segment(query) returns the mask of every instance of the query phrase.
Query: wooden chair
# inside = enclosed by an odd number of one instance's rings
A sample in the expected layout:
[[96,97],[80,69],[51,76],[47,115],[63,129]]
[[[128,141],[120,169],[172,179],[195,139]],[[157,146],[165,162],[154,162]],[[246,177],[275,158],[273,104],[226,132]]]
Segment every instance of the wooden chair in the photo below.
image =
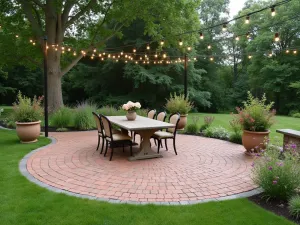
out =
[[[147,112],[147,117],[151,119],[154,119],[156,115],[156,110],[154,109],[150,110]],[[135,142],[135,138],[136,134],[139,134],[138,131],[135,131],[133,135],[133,139]]]
[[115,135],[112,131],[111,124],[107,117],[103,116],[105,115],[100,115],[100,119],[102,123],[104,131],[104,137],[106,141],[106,149],[104,155],[105,156],[106,156],[108,148],[108,145],[110,145],[111,150],[110,161],[112,160],[113,152],[115,147],[120,147],[121,144],[123,147],[123,152],[124,150],[124,145],[129,145],[130,147],[130,153],[132,157],[132,140],[130,136],[126,134],[120,133],[115,133]]
[[[156,116],[156,120],[163,122],[165,122],[166,116],[167,115],[165,111],[163,111],[159,112]],[[154,138],[155,145],[157,145],[156,141]],[[163,147],[162,143],[161,142],[161,147]]]
[[[105,138],[103,126],[99,115],[97,113],[93,112],[92,112],[96,123],[98,134],[98,144],[96,150],[96,152],[99,148],[100,142],[100,137],[102,140],[102,145],[100,154],[102,154],[104,147]],[[119,133],[121,133],[121,131],[116,129],[112,129],[112,133],[114,134]]]
[[177,155],[176,144],[175,146],[176,139],[176,135],[177,127],[180,119],[180,115],[179,113],[175,113],[169,116],[169,123],[171,123],[175,125],[175,127],[173,128],[169,128],[165,131],[159,131],[155,132],[153,136],[151,137],[158,141],[158,149],[157,153],[159,153],[159,152],[161,145],[162,140],[165,140],[165,145],[167,152],[168,150],[167,143],[167,139],[173,139],[173,145],[175,154]]

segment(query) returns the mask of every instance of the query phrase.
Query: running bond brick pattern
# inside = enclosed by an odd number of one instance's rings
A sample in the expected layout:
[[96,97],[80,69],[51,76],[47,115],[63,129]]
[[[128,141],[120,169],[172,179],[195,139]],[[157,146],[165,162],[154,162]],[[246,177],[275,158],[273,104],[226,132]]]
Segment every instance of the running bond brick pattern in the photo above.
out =
[[[131,162],[127,160],[129,154],[129,148],[125,148],[125,153],[121,149],[115,149],[113,160],[109,162],[109,157],[104,157],[95,151],[97,144],[97,132],[93,131],[83,132],[51,133],[51,136],[57,139],[57,143],[33,154],[27,161],[27,168],[29,173],[42,182],[57,188],[80,194],[108,200],[115,199],[124,202],[128,201],[141,202],[169,202],[196,201],[233,195],[252,190],[256,188],[251,179],[251,165],[253,160],[245,155],[242,146],[219,140],[195,136],[177,135],[177,155],[174,154],[171,140],[168,145],[170,151],[166,151],[165,146],[161,149],[162,158],[150,159]],[[153,144],[153,150],[157,147]],[[137,152],[137,147],[133,150]]]

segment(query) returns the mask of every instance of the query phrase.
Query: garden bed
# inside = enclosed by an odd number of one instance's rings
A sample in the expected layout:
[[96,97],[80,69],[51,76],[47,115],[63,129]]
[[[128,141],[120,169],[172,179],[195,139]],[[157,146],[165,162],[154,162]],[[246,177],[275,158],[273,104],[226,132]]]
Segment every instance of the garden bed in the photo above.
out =
[[266,200],[268,199],[264,198],[263,193],[261,194],[252,196],[248,198],[248,199],[261,207],[278,215],[286,218],[291,221],[295,222],[296,224],[300,224],[300,220],[296,220],[295,218],[290,216],[289,210],[288,207],[288,203],[287,201],[273,200]]

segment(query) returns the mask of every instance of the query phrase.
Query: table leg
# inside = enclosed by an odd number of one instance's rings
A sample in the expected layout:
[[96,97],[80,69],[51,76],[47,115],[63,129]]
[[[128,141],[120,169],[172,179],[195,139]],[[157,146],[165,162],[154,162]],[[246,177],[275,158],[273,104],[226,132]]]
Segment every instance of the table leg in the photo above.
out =
[[133,156],[128,158],[131,161],[142,159],[159,158],[160,158],[163,156],[155,152],[151,149],[151,145],[150,140],[151,136],[153,135],[156,130],[139,130],[139,133],[142,139],[142,141],[140,145],[140,151]]

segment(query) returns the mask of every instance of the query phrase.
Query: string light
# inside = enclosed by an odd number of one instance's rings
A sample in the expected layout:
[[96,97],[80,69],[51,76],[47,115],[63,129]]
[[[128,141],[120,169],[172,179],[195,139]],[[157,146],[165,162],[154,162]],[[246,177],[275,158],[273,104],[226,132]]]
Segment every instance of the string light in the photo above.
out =
[[227,31],[227,25],[228,24],[224,23],[222,29],[223,32]]
[[93,51],[94,52],[96,52],[97,51],[96,47]]
[[101,58],[102,61],[104,61],[104,58]]
[[167,56],[165,52],[163,55],[163,58],[166,58]]
[[293,53],[296,54],[297,54],[297,50],[294,50]]
[[236,36],[235,39],[237,41],[241,40],[240,39],[239,36]]
[[182,39],[179,39],[179,46],[182,46],[183,44],[183,43]]
[[272,6],[271,9],[271,16],[275,16],[276,15],[275,6]]
[[134,47],[133,52],[136,53],[136,49]]
[[248,58],[251,59],[252,59],[252,55],[249,55]]
[[61,47],[61,50],[64,51],[65,47]]
[[34,42],[32,41],[34,40],[30,39],[30,43]]
[[124,54],[123,51],[119,54],[123,55]]
[[204,33],[200,32],[200,39],[203,40],[204,38],[203,34]]
[[146,49],[149,50],[150,50],[150,45],[148,43]]
[[273,55],[272,51],[270,54],[269,52],[269,57],[272,57]]
[[126,64],[128,61],[125,61]]
[[97,56],[102,57],[102,54],[101,53]]
[[286,54],[289,54],[290,51],[288,50],[286,50]]
[[73,56],[76,56],[77,54],[74,50]]
[[211,49],[211,45],[210,44],[206,47],[209,49]]
[[68,48],[69,53],[71,50],[71,48]]
[[33,43],[32,43],[34,47],[36,44],[34,41]]
[[138,64],[138,61],[135,61],[136,64]]
[[275,33],[275,38],[273,39],[277,42],[280,40],[279,35],[279,33]]
[[110,56],[112,55],[108,54],[108,58],[112,57]]
[[158,57],[157,53],[153,56],[156,58]]
[[210,61],[213,61],[215,59],[212,57],[210,57]]
[[197,61],[197,59],[198,58],[194,57],[194,61]]
[[249,38],[250,40],[250,32],[247,32],[246,36],[248,40]]
[[247,15],[246,18],[245,23],[248,24],[250,23],[250,15]]
[[187,46],[187,50],[190,51],[193,49],[189,46],[188,48]]
[[165,43],[163,39],[162,39],[160,43],[161,46],[162,44],[162,47]]
[[104,51],[103,53],[104,57],[106,54]]

